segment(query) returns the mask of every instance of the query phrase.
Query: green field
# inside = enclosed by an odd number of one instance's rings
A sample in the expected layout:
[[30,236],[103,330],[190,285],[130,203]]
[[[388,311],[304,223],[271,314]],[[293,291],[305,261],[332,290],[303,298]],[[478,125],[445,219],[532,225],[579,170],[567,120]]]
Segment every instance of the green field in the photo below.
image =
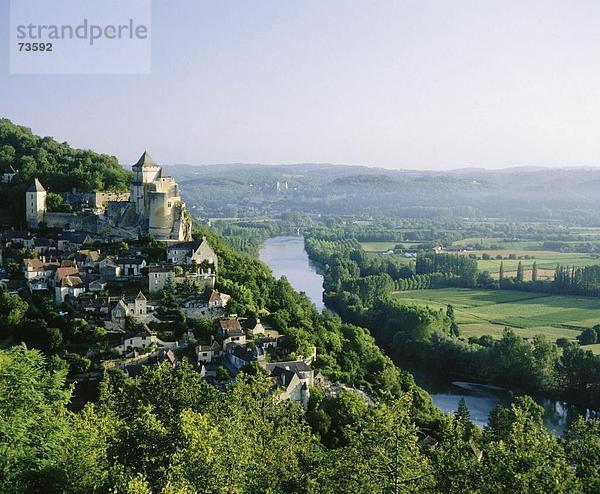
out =
[[362,247],[365,252],[385,252],[393,248],[401,242],[360,242]]
[[[394,295],[407,302],[426,305],[435,309],[445,309],[448,304],[453,305],[462,336],[480,336],[484,334],[500,337],[504,327],[512,327],[518,335],[529,338],[537,334],[543,334],[553,341],[560,337],[575,339],[582,329],[600,323],[600,299],[587,297],[563,296],[503,290],[482,290],[449,288],[445,289],[399,292]],[[595,345],[588,348],[600,354],[600,345]]]
[[[600,257],[596,255],[580,253],[562,253],[550,251],[522,250],[516,250],[512,251],[473,251],[468,253],[477,255],[479,257],[484,253],[488,253],[492,258],[499,254],[506,258],[510,254],[514,254],[518,257],[530,256],[535,259],[521,259],[524,268],[529,269],[535,261],[539,270],[554,270],[558,264],[581,267],[589,265],[595,265],[600,264]],[[520,259],[506,259],[501,260],[495,259],[486,260],[478,259],[478,269],[498,273],[501,261],[504,267],[505,272],[516,271]]]
[[539,241],[528,241],[524,240],[508,241],[505,240],[501,237],[471,237],[459,240],[452,243],[453,246],[465,246],[479,244],[484,248],[489,249],[492,245],[496,245],[505,252],[508,250],[515,249],[520,250],[540,247],[543,243]]

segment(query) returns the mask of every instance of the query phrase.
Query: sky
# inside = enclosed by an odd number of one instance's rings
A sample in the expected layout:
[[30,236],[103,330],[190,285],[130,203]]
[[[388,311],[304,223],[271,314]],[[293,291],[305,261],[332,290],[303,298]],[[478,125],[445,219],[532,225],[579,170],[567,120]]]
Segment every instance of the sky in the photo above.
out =
[[159,163],[333,163],[416,169],[447,169],[467,167],[502,168],[512,166],[600,166],[600,1],[506,0],[372,0],[152,0],[151,73],[132,75],[10,75],[8,58],[9,0],[0,0],[0,98],[0,114],[43,135],[50,135],[74,145],[117,156],[123,164],[133,164],[145,148]]

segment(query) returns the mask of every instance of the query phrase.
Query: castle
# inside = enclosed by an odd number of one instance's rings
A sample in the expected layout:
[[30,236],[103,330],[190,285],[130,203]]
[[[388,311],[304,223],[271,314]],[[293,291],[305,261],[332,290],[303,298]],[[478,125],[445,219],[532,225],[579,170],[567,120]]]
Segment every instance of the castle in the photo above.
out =
[[82,192],[74,191],[60,194],[63,198],[75,211],[70,213],[48,211],[46,204],[46,191],[38,179],[34,179],[26,194],[26,215],[27,223],[30,228],[37,228],[40,223],[53,228],[68,228],[114,238],[136,238],[140,235],[150,235],[160,241],[191,241],[191,218],[184,203],[181,199],[178,185],[173,177],[163,175],[162,169],[145,151],[137,162],[132,168],[134,175],[129,194],[119,194],[100,192]]

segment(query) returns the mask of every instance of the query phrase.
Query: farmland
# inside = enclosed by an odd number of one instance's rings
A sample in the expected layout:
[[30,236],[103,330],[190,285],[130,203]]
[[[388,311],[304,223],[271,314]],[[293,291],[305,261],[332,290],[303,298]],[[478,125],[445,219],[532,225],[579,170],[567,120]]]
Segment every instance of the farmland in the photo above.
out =
[[361,242],[361,246],[365,252],[385,252],[389,250],[394,248],[399,242],[379,242],[375,241],[373,242]]
[[[544,334],[551,342],[559,338],[575,339],[581,329],[600,323],[600,300],[586,297],[562,296],[514,291],[494,290],[456,289],[443,289],[399,292],[394,295],[407,302],[426,305],[435,309],[445,309],[448,304],[453,305],[462,336],[479,336],[488,334],[497,338],[501,336],[504,327],[511,327],[517,334],[528,338],[538,334]],[[600,349],[595,345],[592,349],[600,353]]]
[[[582,267],[590,265],[600,265],[600,258],[597,254],[577,253],[563,253],[545,250],[516,250],[475,250],[462,253],[461,255],[474,255],[478,257],[477,265],[479,270],[484,271],[488,271],[493,277],[497,279],[500,268],[502,262],[505,276],[515,276],[519,261],[523,265],[526,281],[530,279],[533,263],[536,262],[538,270],[538,279],[552,279],[556,266],[560,264],[571,267]],[[489,256],[489,259],[481,259],[484,255]],[[503,259],[496,259],[496,256],[501,256]],[[514,257],[509,259],[509,256]]]

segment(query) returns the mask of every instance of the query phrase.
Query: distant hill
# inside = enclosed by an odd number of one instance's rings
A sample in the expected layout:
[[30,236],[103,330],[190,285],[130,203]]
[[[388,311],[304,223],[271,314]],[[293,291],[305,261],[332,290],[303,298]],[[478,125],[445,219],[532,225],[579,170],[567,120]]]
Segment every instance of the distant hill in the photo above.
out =
[[[305,163],[289,165],[233,164],[193,165],[173,165],[164,167],[166,172],[174,176],[180,185],[183,198],[194,215],[201,217],[239,217],[272,216],[291,211],[361,217],[389,216],[443,218],[463,217],[566,221],[584,224],[600,224],[600,168],[585,167],[560,169],[526,166],[499,170],[468,168],[446,171],[391,170],[362,166]],[[16,125],[6,119],[0,119],[0,173],[11,165],[18,173],[10,187],[4,187],[0,199],[0,208],[16,207],[21,210],[23,192],[36,175],[48,190],[58,192],[72,189],[126,191],[132,174],[119,165],[116,158],[88,150],[75,149],[52,138],[34,135],[29,128]]]
[[391,170],[361,166],[317,164],[277,165],[232,164],[228,165],[175,165],[168,167],[169,173],[176,177],[182,188],[182,193],[187,203],[198,216],[217,217],[271,215],[293,210],[316,214],[329,214],[363,216],[444,217],[498,217],[512,219],[571,221],[600,224],[600,168],[566,168],[520,167],[498,170],[470,168],[448,171]]

